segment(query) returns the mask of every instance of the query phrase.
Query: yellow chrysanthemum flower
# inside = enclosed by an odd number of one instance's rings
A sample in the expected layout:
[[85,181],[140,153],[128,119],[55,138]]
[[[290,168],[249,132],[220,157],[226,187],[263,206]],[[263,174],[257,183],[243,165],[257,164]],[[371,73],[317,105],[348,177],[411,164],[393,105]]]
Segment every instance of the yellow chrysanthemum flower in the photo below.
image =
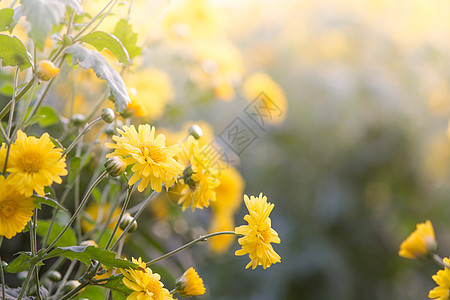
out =
[[[432,289],[429,293],[428,297],[431,299],[447,300],[450,299],[450,269],[446,267],[445,266],[444,270],[439,270],[436,275],[432,276],[433,280],[438,284],[438,286]],[[444,262],[446,265],[450,265],[450,259],[446,258],[444,258]]]
[[6,179],[2,176],[0,176],[0,197],[0,236],[4,236],[9,239],[11,238],[23,230],[33,214],[34,204],[32,199],[21,194],[14,187],[7,184]]
[[235,234],[244,235],[244,237],[238,239],[239,244],[242,245],[242,249],[236,251],[235,255],[243,255],[248,254],[251,260],[249,264],[247,264],[246,268],[252,267],[254,270],[259,264],[265,269],[274,263],[281,262],[281,258],[274,250],[271,243],[280,243],[280,240],[276,231],[271,228],[271,220],[269,216],[274,206],[275,205],[267,202],[267,197],[260,193],[259,197],[250,196],[250,200],[247,195],[244,195],[244,200],[249,213],[243,219],[248,222],[248,225],[243,225],[235,228]]
[[400,246],[399,255],[403,257],[413,259],[423,257],[432,253],[436,251],[437,247],[434,230],[431,222],[428,220],[424,223],[420,223],[416,225],[416,229]]
[[211,167],[212,163],[206,153],[205,148],[199,149],[197,140],[190,136],[188,138],[187,144],[183,146],[182,156],[187,159],[188,163],[186,163],[187,167],[184,172],[184,176],[183,181],[185,185],[182,190],[178,204],[183,204],[183,211],[190,205],[193,212],[197,208],[209,207],[210,201],[215,201],[216,197],[216,194],[214,190],[220,183],[216,176],[214,168]]
[[136,270],[132,269],[123,270],[125,269],[119,269],[122,274],[124,275],[123,282],[125,286],[134,292],[125,299],[130,300],[166,300],[173,299],[170,293],[167,289],[163,288],[163,284],[160,280],[161,278],[159,274],[153,273],[151,269],[147,267],[140,257],[138,260],[132,258],[133,263],[137,264],[140,267]]
[[113,136],[112,138],[117,144],[106,143],[107,147],[115,149],[113,153],[108,154],[107,157],[122,156],[127,165],[133,165],[132,170],[133,174],[129,181],[130,186],[140,180],[142,180],[137,188],[141,192],[150,184],[154,191],[161,192],[163,182],[167,189],[174,184],[178,177],[182,173],[183,167],[173,158],[180,150],[179,146],[175,145],[170,147],[165,147],[165,135],[159,134],[155,139],[155,128],[147,124],[138,126],[138,133],[133,125],[131,127],[123,126],[123,130],[117,129],[122,136]]
[[17,132],[17,139],[15,143],[11,145],[11,148],[6,171],[10,173],[6,181],[12,185],[21,193],[28,197],[33,194],[33,190],[41,196],[44,196],[44,187],[51,185],[53,182],[62,183],[61,176],[67,175],[65,157],[61,157],[62,149],[56,148],[52,142],[48,133],[44,133],[39,139],[33,136],[28,136],[20,130]]
[[205,289],[202,278],[201,279],[193,267],[191,267],[183,273],[183,275],[178,278],[176,284],[176,290],[180,296],[185,297],[199,296],[205,294]]

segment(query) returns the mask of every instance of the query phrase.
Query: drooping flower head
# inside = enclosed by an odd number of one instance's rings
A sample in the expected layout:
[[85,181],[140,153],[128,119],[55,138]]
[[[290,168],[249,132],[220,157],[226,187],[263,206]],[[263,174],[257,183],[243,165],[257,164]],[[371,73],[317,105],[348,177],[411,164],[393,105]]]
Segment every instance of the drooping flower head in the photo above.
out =
[[193,267],[191,267],[183,273],[183,275],[178,278],[176,284],[176,290],[180,296],[185,297],[199,296],[205,294],[205,289],[202,278],[201,279]]
[[7,179],[8,183],[16,188],[16,190],[28,197],[33,194],[33,189],[39,196],[44,196],[44,187],[51,185],[53,182],[62,183],[61,176],[67,175],[65,158],[61,157],[62,149],[56,148],[52,142],[48,133],[44,133],[39,139],[33,136],[28,136],[20,130],[17,133],[17,138],[16,143],[12,144],[7,165],[7,172],[10,173]]
[[243,219],[248,222],[248,225],[243,225],[235,228],[235,234],[244,235],[244,237],[238,239],[239,244],[242,245],[242,249],[236,250],[235,255],[242,255],[249,254],[251,261],[247,264],[246,268],[252,267],[254,270],[259,264],[265,269],[274,263],[281,262],[281,258],[274,250],[271,243],[280,243],[280,240],[276,231],[271,228],[271,220],[269,216],[274,206],[275,205],[267,202],[267,197],[260,193],[259,197],[251,196],[249,199],[247,195],[244,195],[244,200],[249,213]]
[[3,176],[0,176],[0,198],[0,236],[4,236],[9,239],[11,238],[24,229],[27,223],[31,218],[35,207],[32,198],[24,196],[17,191],[14,186],[9,186]]
[[220,183],[216,176],[216,172],[210,158],[205,150],[206,145],[199,150],[198,142],[191,136],[189,136],[186,145],[183,145],[182,158],[180,159],[184,160],[187,167],[184,171],[183,181],[185,185],[181,192],[180,198],[178,203],[183,205],[183,211],[190,205],[193,212],[197,208],[209,207],[210,201],[215,201],[216,197],[216,194],[214,190]]
[[434,230],[431,222],[428,220],[424,223],[420,223],[416,225],[416,230],[412,233],[408,237],[400,246],[399,255],[403,257],[412,259],[419,258],[426,256],[436,251],[437,247]]
[[[450,297],[450,269],[446,267],[445,266],[444,270],[439,270],[436,274],[432,276],[433,280],[438,284],[438,286],[432,289],[429,293],[428,297],[431,299],[448,300]],[[450,265],[450,259],[446,258],[442,259],[444,260],[445,265]]]
[[159,274],[153,273],[151,269],[146,266],[145,261],[144,263],[140,257],[138,260],[132,258],[132,262],[138,265],[140,267],[136,270],[132,269],[123,270],[125,269],[119,269],[122,274],[124,275],[123,282],[125,286],[134,292],[128,296],[126,300],[166,300],[173,299],[170,293],[167,289],[163,288],[163,284],[160,280],[161,278]]
[[133,174],[129,181],[130,186],[140,180],[142,180],[137,188],[141,192],[150,184],[153,190],[160,192],[164,183],[167,189],[172,186],[183,170],[182,166],[173,158],[180,150],[179,146],[175,145],[170,147],[165,147],[165,135],[159,134],[155,139],[155,128],[147,124],[138,126],[138,132],[133,125],[131,127],[123,126],[123,130],[117,129],[122,136],[113,136],[112,138],[117,144],[108,143],[106,146],[115,150],[106,157],[122,156],[127,165],[133,165],[132,170]]

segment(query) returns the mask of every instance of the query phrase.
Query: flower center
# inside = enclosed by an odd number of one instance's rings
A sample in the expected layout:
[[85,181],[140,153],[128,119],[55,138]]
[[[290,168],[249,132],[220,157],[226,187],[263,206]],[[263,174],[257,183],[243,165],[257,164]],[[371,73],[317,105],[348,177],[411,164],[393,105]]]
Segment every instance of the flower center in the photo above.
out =
[[18,166],[25,172],[32,173],[38,172],[41,168],[42,164],[41,156],[37,153],[33,152],[24,154],[18,162]]
[[162,148],[160,146],[153,144],[145,144],[140,147],[141,152],[144,157],[145,157],[147,162],[148,162],[147,157],[151,158],[151,159],[154,163],[158,163],[164,161],[165,159],[165,155]]
[[13,201],[3,201],[1,202],[0,203],[0,216],[6,218],[10,217],[11,216],[15,213],[16,209]]
[[270,234],[268,230],[260,230],[257,225],[255,225],[256,229],[256,235],[257,239],[262,241],[267,244],[270,238]]

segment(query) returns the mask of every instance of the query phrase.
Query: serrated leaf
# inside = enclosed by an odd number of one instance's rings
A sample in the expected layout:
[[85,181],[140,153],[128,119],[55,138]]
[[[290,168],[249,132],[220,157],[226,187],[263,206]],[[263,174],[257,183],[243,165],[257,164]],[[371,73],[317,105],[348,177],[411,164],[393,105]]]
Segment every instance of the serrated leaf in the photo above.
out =
[[111,95],[114,98],[116,110],[121,113],[125,110],[130,101],[125,84],[119,73],[110,65],[102,55],[95,51],[89,50],[83,47],[78,44],[74,44],[66,49],[66,52],[73,55],[72,60],[73,64],[78,63],[82,68],[89,69],[93,69],[98,78],[106,80],[109,86]]
[[81,13],[82,8],[78,0],[21,0],[22,7],[22,11],[28,21],[31,25],[31,29],[29,35],[33,40],[38,48],[42,50],[45,44],[45,40],[49,35],[54,25],[60,24],[65,17],[66,7],[70,7],[76,11]]
[[115,36],[109,33],[101,31],[95,31],[81,38],[80,41],[85,42],[95,47],[99,52],[106,48],[122,63],[129,63],[129,56],[127,50],[119,39]]
[[116,253],[102,249],[91,246],[73,246],[69,247],[58,247],[42,258],[46,259],[57,256],[63,256],[71,260],[76,259],[88,265],[91,265],[91,260],[95,260],[107,267],[114,268],[124,268],[126,269],[131,268],[136,269],[137,265],[129,261],[121,259],[115,258]]
[[137,34],[133,32],[132,27],[125,19],[121,19],[116,25],[113,33],[122,43],[128,52],[129,58],[131,59],[135,57],[136,56],[141,54],[142,49],[136,45],[137,41]]
[[[68,246],[72,246],[77,244],[77,240],[74,231],[70,228],[68,228],[59,240],[54,245],[62,247]],[[37,229],[37,234],[43,238],[45,237],[48,231],[51,221],[49,220],[38,220]],[[52,243],[53,241],[63,229],[64,227],[54,221],[48,240],[49,243]]]
[[124,299],[120,297],[122,296],[126,296],[125,297],[133,292],[124,285],[122,280],[124,276],[122,275],[118,275],[113,278],[105,283],[100,285],[100,286],[111,289],[112,290],[117,292],[117,294],[118,298],[114,298],[114,295],[112,299]]
[[40,208],[40,204],[45,204],[54,208],[57,208],[64,211],[67,211],[67,209],[65,208],[59,203],[55,200],[51,198],[34,195],[34,203],[35,205],[39,205],[38,208]]
[[20,66],[21,71],[31,66],[29,59],[28,54],[24,45],[18,38],[9,36],[8,35],[0,34],[0,58],[2,61],[2,67],[9,66]]
[[39,125],[44,128],[55,124],[59,122],[60,120],[58,115],[54,110],[52,107],[47,106],[43,106],[38,109],[38,110],[36,114],[37,115],[44,117],[39,120]]
[[69,168],[69,172],[68,181],[69,183],[73,182],[78,175],[80,171],[81,167],[81,159],[80,157],[76,157],[71,160]]
[[14,9],[9,8],[5,8],[0,10],[0,31],[10,30],[10,28],[14,22],[13,17],[14,13]]
[[[8,265],[5,269],[6,272],[11,273],[17,273],[22,271],[29,270],[31,261],[32,261],[30,252],[20,252],[19,256],[12,261]],[[43,263],[39,261],[38,265],[43,265]]]

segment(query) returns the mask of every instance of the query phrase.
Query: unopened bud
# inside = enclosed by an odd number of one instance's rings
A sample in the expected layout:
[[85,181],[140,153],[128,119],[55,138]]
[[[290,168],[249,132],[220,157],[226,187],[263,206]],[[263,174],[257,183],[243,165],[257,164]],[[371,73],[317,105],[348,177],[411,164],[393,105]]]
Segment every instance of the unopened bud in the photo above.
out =
[[82,114],[74,114],[72,117],[71,122],[72,120],[72,122],[75,126],[79,126],[85,123],[85,116]]
[[115,115],[113,110],[110,108],[103,108],[101,114],[102,119],[106,122],[108,123],[112,123],[115,119]]
[[91,246],[98,247],[97,243],[93,240],[84,240],[86,241],[82,241],[80,244],[80,246],[84,246],[86,247]]
[[195,269],[191,267],[181,276],[177,279],[176,284],[176,290],[180,296],[185,297],[199,296],[205,294],[205,289],[202,278],[200,278]]
[[62,276],[60,272],[53,270],[54,271],[50,271],[48,275],[49,280],[53,282],[59,282],[62,278]]
[[137,223],[135,219],[128,213],[126,213],[123,217],[119,225],[119,226],[121,230],[125,230],[129,225],[130,223],[132,224],[128,232],[132,232],[137,229]]
[[47,81],[55,77],[59,72],[59,68],[54,65],[52,61],[46,60],[42,60],[37,65],[35,73],[38,78],[43,81]]
[[0,261],[1,267],[4,269],[8,266],[8,265],[9,264],[4,261]]
[[115,177],[119,176],[124,173],[126,166],[127,166],[125,162],[122,158],[118,156],[113,156],[115,157],[110,158],[106,161],[104,165],[106,170],[109,174],[110,176]]
[[193,125],[189,127],[188,132],[191,135],[197,140],[201,137],[203,136],[203,132],[201,128],[198,125],[194,124]]
[[116,134],[115,129],[115,127],[111,124],[110,124],[106,126],[104,130],[104,131],[108,136],[112,136]]

